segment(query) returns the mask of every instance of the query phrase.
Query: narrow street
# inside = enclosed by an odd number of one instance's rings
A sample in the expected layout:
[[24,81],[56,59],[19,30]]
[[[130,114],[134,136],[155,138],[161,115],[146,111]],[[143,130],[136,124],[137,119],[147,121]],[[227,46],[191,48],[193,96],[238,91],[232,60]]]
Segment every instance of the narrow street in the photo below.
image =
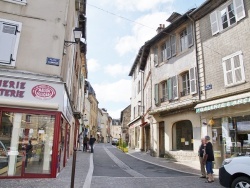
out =
[[115,147],[108,144],[96,144],[93,156],[93,161],[94,167],[91,184],[91,188],[117,187],[122,188],[128,187],[132,188],[149,187],[167,187],[171,188],[176,187],[213,187],[220,187],[218,180],[211,184],[204,183],[204,179],[200,179],[199,176],[169,169],[142,161],[122,152]]

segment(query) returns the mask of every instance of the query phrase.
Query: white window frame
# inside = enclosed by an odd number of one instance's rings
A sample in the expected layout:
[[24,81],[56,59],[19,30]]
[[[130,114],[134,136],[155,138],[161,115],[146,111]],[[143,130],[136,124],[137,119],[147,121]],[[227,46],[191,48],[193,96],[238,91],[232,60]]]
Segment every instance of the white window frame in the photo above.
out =
[[153,49],[153,53],[154,57],[153,59],[154,63],[154,66],[158,66],[159,62],[158,53],[158,48],[156,45]]
[[[238,52],[232,54],[223,58],[222,57],[222,62],[224,78],[225,87],[229,87],[244,83],[245,81],[245,73],[244,69],[243,56],[242,51],[238,51]],[[241,69],[241,73],[242,79],[241,81],[236,82],[236,78],[235,71],[239,69]],[[232,65],[234,65],[234,60],[233,58],[237,56],[239,56],[240,65],[241,66],[236,68]],[[229,59],[231,60],[231,67],[232,69],[228,71],[226,69],[226,60],[230,60]],[[228,84],[227,76],[228,75],[226,74],[231,72],[232,74],[232,81],[234,81],[230,84]]]
[[25,5],[27,4],[27,0],[2,0],[4,1],[16,4]]
[[14,67],[16,64],[17,54],[19,43],[22,27],[22,23],[20,22],[18,22],[10,20],[2,19],[0,17],[0,22],[7,24],[15,25],[17,26],[17,30],[16,34],[15,43],[14,45],[12,59],[15,61],[12,61],[9,63],[8,64],[3,62],[0,62],[0,66],[9,66]]
[[[229,28],[233,25],[237,24],[237,22],[238,22],[246,16],[244,4],[244,0],[232,0],[228,1],[217,9],[210,14],[210,20],[212,35],[215,35],[220,32]],[[223,29],[222,25],[221,16],[221,11],[226,8],[226,7],[231,4],[233,4],[235,15],[236,22],[233,24],[228,26],[227,28]]]

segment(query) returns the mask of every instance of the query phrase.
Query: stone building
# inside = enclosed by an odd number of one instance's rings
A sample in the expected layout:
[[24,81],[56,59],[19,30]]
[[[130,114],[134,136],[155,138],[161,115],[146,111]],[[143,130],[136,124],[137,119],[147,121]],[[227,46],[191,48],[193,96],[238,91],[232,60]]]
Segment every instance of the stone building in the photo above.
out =
[[215,153],[215,167],[218,168],[224,159],[240,153],[250,152],[249,148],[250,144],[250,91],[250,59],[249,40],[250,34],[249,30],[250,22],[250,2],[246,0],[222,0],[218,1],[207,1],[192,13],[190,15],[195,22],[196,27],[197,45],[197,56],[199,71],[199,76],[204,83],[203,92],[205,97],[195,108],[197,113],[201,119],[201,129],[202,135],[208,134],[211,136]]
[[[0,168],[0,178],[32,177],[43,178],[55,178],[66,164],[77,142],[77,136],[83,111],[84,95],[83,96],[86,67],[85,55],[86,55],[86,0],[69,1],[63,0],[58,0],[52,1],[46,0],[42,1],[20,0],[0,0],[0,88],[1,92],[0,97],[0,136],[1,146],[5,152],[6,148],[10,148],[9,156],[5,155],[8,159]],[[30,140],[35,149],[34,157],[30,158],[30,162],[25,169],[22,162],[26,156],[21,150],[27,145]]]
[[121,112],[120,120],[121,124],[122,134],[122,140],[126,142],[128,145],[129,139],[129,133],[128,129],[129,131],[128,123],[130,122],[131,114],[131,107],[130,105],[128,106],[122,111]]

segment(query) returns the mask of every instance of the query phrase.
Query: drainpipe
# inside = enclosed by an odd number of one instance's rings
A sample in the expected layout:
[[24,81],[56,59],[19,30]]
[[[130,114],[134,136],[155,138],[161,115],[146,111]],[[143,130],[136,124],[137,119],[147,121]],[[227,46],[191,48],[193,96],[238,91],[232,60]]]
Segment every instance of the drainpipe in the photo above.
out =
[[196,37],[196,32],[195,21],[187,14],[186,14],[189,19],[190,19],[193,24],[194,30],[193,28],[194,42],[196,54],[195,56],[197,71],[196,69],[197,75],[197,87],[198,87],[197,89],[198,93],[199,101],[201,100],[200,85],[199,73],[198,68],[198,63],[197,56],[198,52],[196,40],[197,40]]

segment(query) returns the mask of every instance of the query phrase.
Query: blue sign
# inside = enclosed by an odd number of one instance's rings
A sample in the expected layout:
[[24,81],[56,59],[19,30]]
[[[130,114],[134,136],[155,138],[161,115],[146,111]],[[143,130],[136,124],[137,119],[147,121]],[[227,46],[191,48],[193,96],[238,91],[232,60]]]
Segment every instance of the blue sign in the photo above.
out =
[[212,89],[212,84],[207,85],[205,86],[205,90],[209,90]]
[[52,65],[59,66],[60,59],[53,58],[47,57],[46,64]]

